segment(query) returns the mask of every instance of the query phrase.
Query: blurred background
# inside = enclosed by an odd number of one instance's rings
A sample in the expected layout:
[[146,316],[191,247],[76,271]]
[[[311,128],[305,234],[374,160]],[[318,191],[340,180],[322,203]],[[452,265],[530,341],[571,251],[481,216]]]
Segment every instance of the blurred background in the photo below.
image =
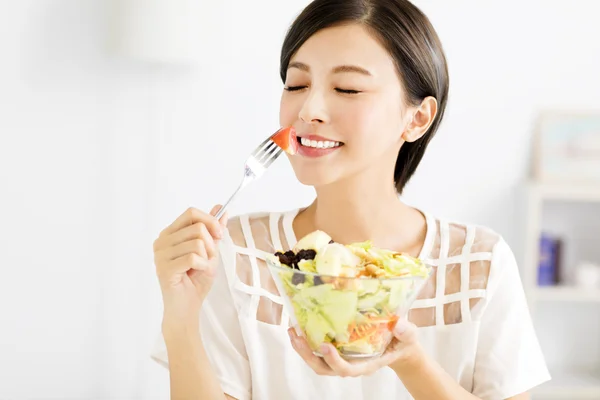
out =
[[[190,205],[206,210],[225,200],[240,181],[243,163],[250,150],[278,127],[278,108],[282,85],[279,76],[279,50],[286,28],[308,1],[96,0],[22,0],[0,2],[0,262],[0,399],[168,399],[168,372],[150,360],[149,353],[160,331],[161,299],[153,265],[152,244],[159,232]],[[600,58],[600,1],[506,0],[501,2],[416,0],[437,29],[447,52],[451,79],[451,93],[446,119],[405,195],[405,201],[447,219],[485,224],[505,236],[518,258],[536,327],[554,379],[539,389],[534,399],[600,399]],[[287,161],[282,158],[258,181],[242,193],[230,212],[285,210],[304,205],[313,199],[312,190],[297,183]]]

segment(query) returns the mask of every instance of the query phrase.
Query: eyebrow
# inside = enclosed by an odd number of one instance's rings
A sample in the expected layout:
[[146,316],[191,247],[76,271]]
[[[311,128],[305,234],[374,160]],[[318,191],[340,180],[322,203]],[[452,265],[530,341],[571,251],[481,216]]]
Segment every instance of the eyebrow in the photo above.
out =
[[[333,68],[332,71],[334,73],[358,73],[367,76],[372,76],[372,73],[365,69],[361,67],[353,65],[341,65]],[[293,68],[298,69],[302,71],[309,72],[310,70],[309,66],[301,62],[292,62],[288,65],[288,69]]]

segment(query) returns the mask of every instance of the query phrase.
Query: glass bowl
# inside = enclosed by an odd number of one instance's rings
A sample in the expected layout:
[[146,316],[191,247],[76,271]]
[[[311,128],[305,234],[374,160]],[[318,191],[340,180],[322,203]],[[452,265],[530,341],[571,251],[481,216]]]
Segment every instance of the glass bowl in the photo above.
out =
[[290,316],[298,335],[305,337],[314,354],[320,357],[319,348],[322,343],[331,343],[337,350],[341,357],[348,360],[373,358],[382,355],[394,337],[392,331],[398,319],[407,317],[409,309],[431,274],[432,268],[426,264],[428,272],[426,276],[406,276],[387,278],[341,277],[301,271],[280,265],[267,257],[268,268],[282,297],[285,309]]

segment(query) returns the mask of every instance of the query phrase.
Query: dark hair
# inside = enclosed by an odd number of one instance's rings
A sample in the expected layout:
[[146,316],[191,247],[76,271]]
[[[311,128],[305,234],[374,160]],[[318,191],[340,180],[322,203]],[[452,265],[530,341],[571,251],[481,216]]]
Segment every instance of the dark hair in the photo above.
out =
[[381,42],[393,57],[402,83],[407,93],[407,102],[412,105],[417,105],[428,96],[436,98],[438,105],[437,113],[433,122],[427,132],[417,141],[404,143],[399,152],[394,171],[394,185],[400,194],[422,160],[427,145],[437,130],[442,119],[448,98],[449,79],[446,61],[441,43],[430,21],[417,7],[407,0],[315,0],[300,13],[289,29],[283,42],[280,60],[280,72],[281,78],[285,84],[289,61],[306,40],[318,31],[325,28],[343,24],[358,23],[368,28]]

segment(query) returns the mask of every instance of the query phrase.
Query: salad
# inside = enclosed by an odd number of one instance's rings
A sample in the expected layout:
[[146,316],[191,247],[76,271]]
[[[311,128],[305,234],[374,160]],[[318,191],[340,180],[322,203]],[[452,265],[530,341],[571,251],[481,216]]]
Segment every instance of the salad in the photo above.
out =
[[382,354],[392,338],[392,331],[399,317],[406,314],[425,281],[429,277],[431,268],[420,260],[403,253],[377,248],[369,241],[345,245],[334,242],[330,236],[321,231],[315,231],[301,239],[291,251],[273,253],[267,260],[275,281],[298,325],[315,353],[321,344],[327,342],[333,344],[343,357],[368,357]]

